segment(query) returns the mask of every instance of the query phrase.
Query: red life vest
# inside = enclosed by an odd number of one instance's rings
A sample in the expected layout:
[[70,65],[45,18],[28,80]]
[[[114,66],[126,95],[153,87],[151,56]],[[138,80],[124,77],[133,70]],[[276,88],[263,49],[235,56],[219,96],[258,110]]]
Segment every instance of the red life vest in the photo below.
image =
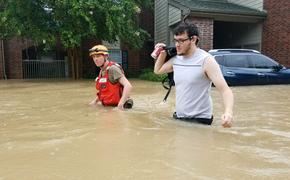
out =
[[[121,68],[118,64],[114,63],[116,62],[109,61],[109,63],[105,70],[105,74],[102,78],[102,72],[101,70],[98,77],[96,80],[96,88],[98,91],[97,95],[99,100],[101,101],[103,105],[108,106],[117,106],[122,96],[123,86],[118,82],[114,84],[113,84],[109,81],[109,77],[108,70],[112,65],[116,65]],[[123,73],[123,70],[121,69],[122,71]]]

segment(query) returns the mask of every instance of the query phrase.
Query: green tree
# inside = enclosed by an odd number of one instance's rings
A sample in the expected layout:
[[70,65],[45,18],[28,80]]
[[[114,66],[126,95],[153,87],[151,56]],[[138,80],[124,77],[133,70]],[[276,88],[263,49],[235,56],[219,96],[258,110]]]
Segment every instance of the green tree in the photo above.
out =
[[[149,8],[152,4],[152,0],[0,0],[0,38],[3,39],[18,36],[31,39],[37,43],[55,44],[56,39],[60,40],[67,50],[69,58],[74,66],[78,66],[80,59],[80,45],[84,39],[94,38],[111,42],[117,40],[117,38],[135,48],[141,48],[144,40],[148,37],[148,33],[138,26],[138,15],[143,7]],[[80,69],[73,66],[73,69]]]

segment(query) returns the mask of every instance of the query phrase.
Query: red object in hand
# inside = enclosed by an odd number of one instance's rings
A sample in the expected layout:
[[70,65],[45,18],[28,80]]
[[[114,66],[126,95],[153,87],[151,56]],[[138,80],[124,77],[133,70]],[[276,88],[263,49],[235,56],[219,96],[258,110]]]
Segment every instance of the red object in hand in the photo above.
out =
[[164,47],[160,46],[158,48],[157,46],[151,54],[151,57],[155,59],[157,59],[160,54],[161,51],[164,50]]

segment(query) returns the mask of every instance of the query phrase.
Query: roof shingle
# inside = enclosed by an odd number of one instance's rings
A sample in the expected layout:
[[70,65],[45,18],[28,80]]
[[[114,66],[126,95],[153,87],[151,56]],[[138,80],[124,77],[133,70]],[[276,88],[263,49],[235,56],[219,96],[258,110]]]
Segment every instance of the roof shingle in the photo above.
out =
[[176,3],[179,5],[189,8],[191,11],[200,12],[212,13],[229,14],[241,15],[256,16],[266,17],[267,13],[264,11],[262,11],[255,9],[239,5],[225,1],[213,1],[207,0],[209,1],[203,0],[171,0],[171,3],[175,4]]

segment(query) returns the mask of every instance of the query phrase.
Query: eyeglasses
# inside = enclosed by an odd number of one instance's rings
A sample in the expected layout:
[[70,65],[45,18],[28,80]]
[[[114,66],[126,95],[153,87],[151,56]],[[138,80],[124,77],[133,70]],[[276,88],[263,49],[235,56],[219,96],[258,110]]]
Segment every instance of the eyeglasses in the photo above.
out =
[[173,39],[173,41],[176,45],[176,43],[181,44],[183,44],[185,41],[193,39],[190,37],[186,39]]

